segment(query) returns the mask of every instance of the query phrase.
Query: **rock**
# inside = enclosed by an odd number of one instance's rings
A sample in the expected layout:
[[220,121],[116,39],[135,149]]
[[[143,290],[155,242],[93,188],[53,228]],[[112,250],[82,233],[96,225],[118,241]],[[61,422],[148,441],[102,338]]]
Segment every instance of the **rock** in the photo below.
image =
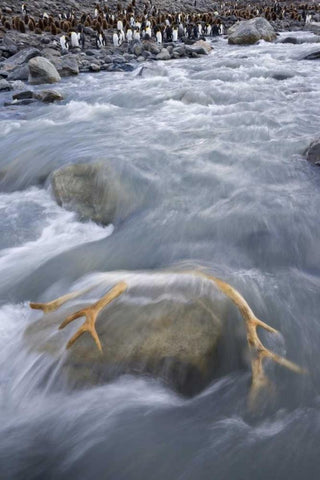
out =
[[137,57],[141,56],[143,52],[144,48],[142,44],[139,40],[135,40],[131,42],[130,43],[128,47],[128,52],[129,54],[133,54]]
[[[59,331],[57,327],[67,314],[63,309],[47,316],[45,320],[34,321],[27,329],[25,337],[29,347],[58,359],[60,364],[60,374],[66,377],[70,386],[77,387],[109,381],[121,374],[142,374],[160,378],[178,392],[187,395],[193,395],[202,390],[216,376],[221,358],[217,348],[220,342],[225,317],[226,301],[199,280],[186,275],[186,279],[173,280],[178,276],[168,274],[164,282],[162,275],[138,276],[137,285],[132,285],[132,293],[121,296],[100,313],[96,327],[103,349],[101,354],[90,335],[83,335],[61,358],[61,354],[70,335],[70,331]],[[135,302],[135,296],[144,300]],[[206,292],[199,295],[201,288]]]
[[76,57],[73,55],[69,54],[59,58],[60,57],[56,58],[54,56],[51,60],[52,62],[55,66],[60,76],[63,77],[71,76],[80,74],[79,73],[79,66]]
[[163,48],[160,53],[155,56],[156,60],[170,60],[171,58],[171,56],[169,52],[166,48]]
[[143,48],[144,50],[149,52],[154,55],[156,55],[160,53],[161,51],[161,47],[153,41],[149,40],[147,41],[143,41]]
[[2,45],[0,45],[0,51],[7,57],[9,57],[17,53],[18,49],[18,48],[15,42],[14,42],[6,36],[5,35],[2,41]]
[[320,50],[313,52],[303,57],[302,60],[316,60],[320,59]]
[[51,180],[54,195],[58,204],[74,211],[78,214],[80,218],[85,220],[90,219],[98,223],[107,225],[113,222],[116,208],[117,196],[114,191],[113,185],[109,184],[108,178],[102,166],[98,164],[76,164],[63,167],[53,172]]
[[[207,55],[212,49],[213,49],[210,43],[206,41],[202,40],[199,40],[193,44],[193,47],[200,48],[206,52]],[[198,51],[197,53],[199,53]]]
[[35,57],[28,61],[29,71],[29,80],[28,78],[29,83],[35,85],[45,83],[51,83],[60,82],[61,78],[58,72],[53,64],[46,59],[42,57]]
[[278,72],[273,74],[272,73],[271,77],[276,80],[280,81],[288,79],[293,77],[293,74],[282,72]]
[[60,101],[64,99],[64,98],[59,92],[52,90],[43,90],[45,91],[38,92],[34,92],[33,94],[33,98],[34,98],[45,103],[52,103],[56,101]]
[[14,94],[12,98],[14,99],[12,100],[16,100],[29,99],[33,98],[33,91],[31,91],[27,90],[29,91],[25,91]]
[[195,44],[191,45],[186,45],[185,47],[185,51],[186,55],[194,57],[195,56],[203,55],[207,55],[208,53],[207,49],[202,46],[195,46]]
[[287,37],[283,39],[278,43],[289,44],[298,44],[299,42],[297,38],[295,37]]
[[0,79],[0,92],[7,91],[13,90],[12,89],[12,87],[8,81],[4,79]]
[[27,48],[20,51],[5,61],[2,65],[2,69],[9,71],[13,70],[27,63],[30,59],[40,55],[40,51],[38,49],[34,48]]
[[174,58],[179,58],[185,56],[186,52],[185,46],[184,45],[178,46],[173,49],[173,50],[172,54]]
[[14,81],[16,80],[27,81],[29,76],[29,69],[27,64],[21,66],[19,66],[13,70],[8,74],[7,79],[10,80]]
[[310,145],[303,154],[305,155],[307,160],[315,165],[320,165],[320,139],[318,139],[313,142]]
[[100,65],[93,63],[89,65],[91,66],[89,67],[90,71],[95,72],[100,72],[101,68],[100,69]]
[[76,212],[81,219],[86,220],[90,219],[100,224],[106,225],[113,223],[121,222],[128,216],[145,203],[145,199],[150,191],[150,185],[148,180],[136,172],[131,170],[129,166],[125,168],[118,169],[116,164],[115,168],[111,169],[110,164],[102,163],[82,164],[75,164],[66,166],[54,171],[51,177],[51,182],[54,195],[58,204]]
[[275,31],[269,22],[265,18],[261,17],[257,17],[252,19],[238,22],[234,25],[228,30],[228,43],[238,45],[248,45],[253,44],[257,42],[262,39],[270,42],[276,39],[276,35]]

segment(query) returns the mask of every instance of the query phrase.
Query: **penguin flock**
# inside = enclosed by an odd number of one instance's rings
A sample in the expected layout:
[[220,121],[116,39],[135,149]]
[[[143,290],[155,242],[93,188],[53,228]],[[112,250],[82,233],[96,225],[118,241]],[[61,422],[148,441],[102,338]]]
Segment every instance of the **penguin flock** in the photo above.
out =
[[100,49],[107,45],[107,35],[111,45],[116,47],[121,46],[125,41],[129,43],[134,40],[153,39],[159,44],[166,42],[176,42],[180,39],[195,39],[203,37],[222,35],[225,33],[225,26],[240,20],[263,16],[269,21],[289,19],[308,23],[312,22],[312,15],[320,10],[320,4],[312,3],[295,3],[262,1],[251,5],[244,1],[213,3],[211,11],[203,13],[199,12],[190,13],[184,12],[161,12],[159,8],[152,4],[152,0],[136,5],[136,0],[131,0],[126,7],[119,3],[113,9],[106,4],[97,4],[88,12],[76,12],[72,9],[54,15],[44,11],[38,18],[30,15],[27,3],[22,3],[20,15],[10,16],[0,11],[0,22],[4,30],[14,29],[24,33],[28,31],[40,34],[47,32],[59,37],[61,51],[66,52],[71,48],[85,48],[87,35],[94,38],[95,47]]

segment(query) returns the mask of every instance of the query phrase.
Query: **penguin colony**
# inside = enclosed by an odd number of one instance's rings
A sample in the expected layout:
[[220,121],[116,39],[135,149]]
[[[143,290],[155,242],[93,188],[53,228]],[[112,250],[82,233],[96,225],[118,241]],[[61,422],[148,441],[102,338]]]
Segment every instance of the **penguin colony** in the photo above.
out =
[[[75,12],[73,9],[59,13],[57,17],[44,11],[38,18],[30,15],[27,3],[22,3],[20,15],[10,17],[0,10],[0,22],[2,29],[7,30],[15,29],[23,33],[29,31],[41,35],[44,31],[59,36],[61,51],[65,52],[72,48],[85,48],[85,32],[89,30],[94,32],[96,48],[100,49],[107,45],[107,35],[111,44],[116,47],[125,42],[130,42],[134,40],[153,39],[160,44],[164,42],[176,42],[180,39],[195,39],[207,36],[223,35],[225,30],[224,23],[231,19],[233,23],[238,20],[250,19],[259,16],[263,16],[269,21],[290,19],[306,23],[312,22],[312,14],[320,10],[320,4],[287,4],[287,2],[261,2],[252,6],[246,2],[226,2],[212,5],[212,11],[204,13],[195,13],[177,12],[173,13],[161,12],[157,7],[152,5],[152,0],[136,5],[136,0],[133,0],[125,7],[120,3],[113,9],[106,4],[96,4],[90,13]],[[194,0],[194,9],[198,0]]]

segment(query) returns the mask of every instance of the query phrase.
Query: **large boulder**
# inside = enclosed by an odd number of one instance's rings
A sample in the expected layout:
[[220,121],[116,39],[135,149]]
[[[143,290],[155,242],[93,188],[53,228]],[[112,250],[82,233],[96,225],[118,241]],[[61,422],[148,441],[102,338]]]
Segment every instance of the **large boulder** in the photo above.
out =
[[32,48],[27,48],[20,51],[6,60],[5,61],[1,66],[2,69],[9,71],[11,71],[25,64],[31,59],[35,57],[40,55],[40,51],[38,49],[31,47]]
[[51,176],[51,182],[53,193],[58,204],[68,209],[75,211],[82,220],[90,220],[103,225],[120,222],[143,204],[145,200],[145,196],[150,194],[150,186],[147,179],[143,177],[134,170],[119,167],[111,168],[110,163],[102,163],[80,164],[74,164],[65,166],[53,172]]
[[[222,357],[218,350],[221,346],[226,317],[226,300],[208,283],[189,275],[159,274],[140,274],[136,272],[129,283],[130,289],[102,311],[96,323],[96,328],[102,347],[102,354],[89,334],[82,335],[64,355],[67,342],[80,325],[75,324],[59,331],[58,326],[67,315],[83,307],[84,302],[50,313],[31,324],[26,331],[25,338],[31,349],[43,353],[60,367],[58,377],[73,387],[82,387],[87,384],[95,385],[112,379],[121,374],[144,374],[161,379],[182,394],[189,395],[197,393],[207,385],[217,374]],[[100,285],[91,298],[91,302],[105,293],[108,287],[105,283],[104,288]],[[239,344],[243,342],[244,337],[238,337]],[[116,277],[120,279],[121,275],[117,272]],[[85,300],[86,305],[90,304],[90,300]]]
[[41,57],[35,57],[28,61],[29,71],[29,76],[28,80],[30,84],[39,85],[37,84],[54,83],[58,82],[62,79],[59,74],[54,65],[45,58]]
[[77,59],[75,55],[70,54],[60,57],[52,57],[51,61],[52,61],[61,77],[65,77],[69,76],[78,75],[79,73],[79,67]]
[[238,45],[250,45],[255,43],[262,39],[263,40],[270,42],[276,39],[276,33],[272,26],[264,17],[258,17],[253,19],[238,22],[231,27],[228,31],[228,43]]
[[113,190],[113,186],[109,182],[108,176],[100,164],[76,164],[63,167],[53,172],[51,179],[51,183],[54,195],[58,204],[74,211],[84,220],[90,219],[98,223],[105,224],[109,224],[113,222],[116,208],[116,196]]

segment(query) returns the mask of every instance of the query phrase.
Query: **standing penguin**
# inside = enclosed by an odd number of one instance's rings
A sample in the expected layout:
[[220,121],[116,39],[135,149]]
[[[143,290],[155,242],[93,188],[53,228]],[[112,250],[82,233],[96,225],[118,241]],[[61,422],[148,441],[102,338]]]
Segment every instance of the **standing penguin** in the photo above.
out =
[[74,48],[79,47],[79,39],[77,33],[74,31],[72,31],[70,37],[70,42],[71,48]]
[[162,44],[162,34],[160,30],[157,30],[156,35],[156,40],[158,44]]
[[60,40],[61,52],[64,53],[68,52],[69,48],[69,42],[66,36],[64,35],[63,34],[60,38]]
[[117,33],[115,31],[113,34],[113,45],[116,47],[120,46],[119,45],[119,37]]
[[134,34],[133,36],[134,40],[140,40],[140,33],[139,28],[137,28],[134,30]]
[[106,45],[106,38],[103,32],[99,31],[98,33],[97,31],[96,40],[95,38],[96,47],[99,49]]
[[126,38],[127,42],[131,42],[133,37],[132,30],[129,28],[126,33]]
[[178,30],[177,26],[174,26],[172,32],[172,40],[173,42],[177,42],[178,40]]
[[78,36],[78,40],[81,48],[83,50],[85,46],[85,36],[83,31],[83,27],[81,26],[79,26]]

